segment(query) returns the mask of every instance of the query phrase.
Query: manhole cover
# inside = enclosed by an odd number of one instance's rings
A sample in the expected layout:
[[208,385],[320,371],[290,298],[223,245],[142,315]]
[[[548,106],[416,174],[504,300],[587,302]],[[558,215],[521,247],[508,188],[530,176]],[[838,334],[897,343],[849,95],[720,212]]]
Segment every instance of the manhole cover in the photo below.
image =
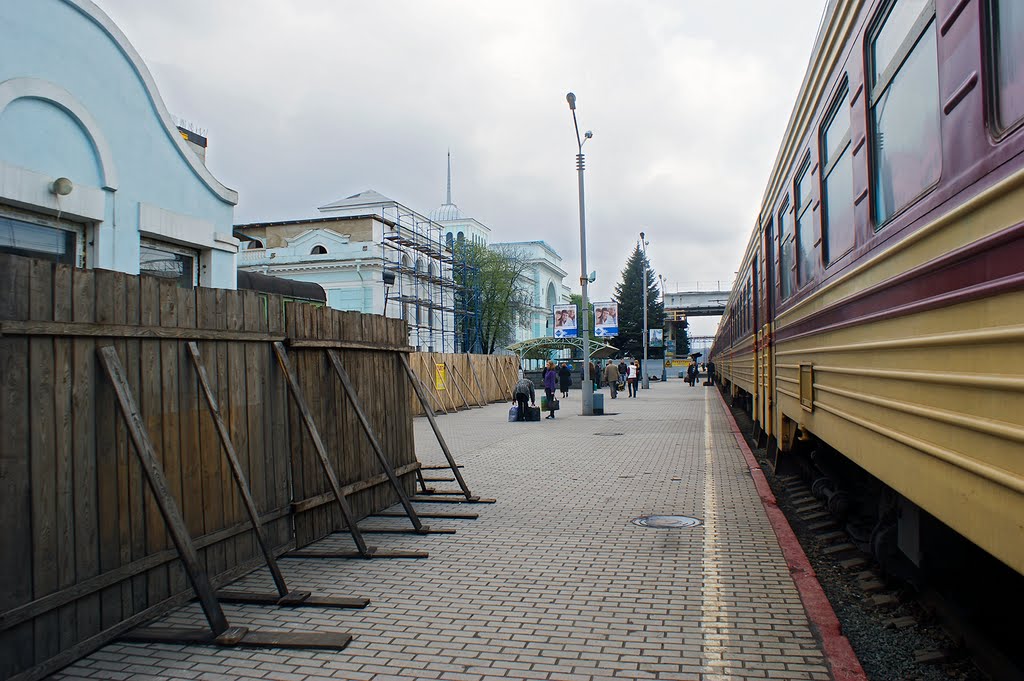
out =
[[621,432],[598,432],[600,433],[595,433],[596,436],[620,436],[625,434]]
[[700,519],[684,516],[649,515],[651,516],[643,516],[630,520],[633,524],[643,527],[665,529],[674,529],[696,527],[702,525],[702,521]]

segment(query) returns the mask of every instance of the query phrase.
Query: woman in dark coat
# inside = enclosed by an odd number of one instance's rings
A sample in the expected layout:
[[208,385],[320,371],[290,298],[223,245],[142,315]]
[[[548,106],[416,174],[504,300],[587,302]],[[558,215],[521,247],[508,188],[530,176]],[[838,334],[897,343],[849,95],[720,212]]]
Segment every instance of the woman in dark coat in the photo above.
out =
[[555,400],[554,395],[556,386],[557,374],[554,362],[549,360],[545,372],[543,380],[548,407],[550,412],[546,419],[555,419],[555,414],[554,402]]
[[571,386],[571,379],[572,377],[571,372],[566,363],[563,362],[559,367],[558,371],[559,383],[559,388],[562,394],[561,397],[568,397],[568,393]]

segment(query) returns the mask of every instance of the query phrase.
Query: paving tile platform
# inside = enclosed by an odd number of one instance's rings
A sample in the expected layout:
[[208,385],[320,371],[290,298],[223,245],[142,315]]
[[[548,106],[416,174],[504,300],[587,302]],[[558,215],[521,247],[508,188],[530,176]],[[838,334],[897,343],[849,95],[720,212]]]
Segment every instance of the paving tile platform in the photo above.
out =
[[[380,548],[428,550],[428,560],[288,560],[281,563],[289,583],[321,594],[365,596],[373,601],[365,610],[279,609],[259,606],[224,606],[231,624],[280,629],[346,631],[355,636],[344,652],[250,650],[113,643],[54,676],[58,679],[266,679],[306,681],[329,679],[549,679],[553,680],[662,679],[705,681],[732,679],[831,679],[830,674],[717,392],[677,380],[654,384],[637,399],[604,400],[609,416],[579,417],[579,391],[573,391],[554,421],[507,423],[507,405],[498,404],[438,419],[473,493],[498,499],[494,505],[429,505],[429,510],[471,510],[481,515],[477,520],[430,520],[432,526],[457,528],[456,535],[367,535]],[[631,524],[631,519],[647,514],[684,515],[703,519],[703,527],[655,530]],[[426,419],[416,420],[417,448],[425,464],[443,461]],[[166,618],[174,625],[202,625],[201,610],[193,603]],[[236,585],[272,587],[267,570],[260,570]],[[349,540],[331,537],[317,546],[349,548]]]

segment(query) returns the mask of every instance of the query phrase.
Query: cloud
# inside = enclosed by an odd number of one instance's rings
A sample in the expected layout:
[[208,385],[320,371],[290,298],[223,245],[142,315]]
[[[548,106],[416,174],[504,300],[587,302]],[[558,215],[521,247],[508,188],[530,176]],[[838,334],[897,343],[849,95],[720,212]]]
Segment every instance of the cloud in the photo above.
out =
[[444,200],[446,151],[453,150],[454,198],[462,210],[492,227],[494,240],[546,239],[563,255],[570,286],[579,267],[576,142],[564,93],[576,92],[581,130],[594,129],[595,137],[585,146],[589,268],[599,272],[593,295],[608,298],[641,229],[650,235],[652,267],[672,282],[731,280],[747,241],[814,39],[824,0],[724,2],[524,0],[511,4],[462,0],[366,2],[247,0],[180,0],[174,3],[98,0],[146,60],[171,111],[208,129],[210,168],[218,178],[241,193],[236,222],[306,217],[324,203],[371,187],[425,214]]

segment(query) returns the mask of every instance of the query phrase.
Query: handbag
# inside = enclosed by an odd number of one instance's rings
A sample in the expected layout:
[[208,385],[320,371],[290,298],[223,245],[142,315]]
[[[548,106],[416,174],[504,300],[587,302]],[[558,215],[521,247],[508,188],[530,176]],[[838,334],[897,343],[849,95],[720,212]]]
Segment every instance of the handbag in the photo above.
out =
[[550,411],[558,411],[560,408],[560,402],[557,398],[553,398],[550,402],[548,409]]

